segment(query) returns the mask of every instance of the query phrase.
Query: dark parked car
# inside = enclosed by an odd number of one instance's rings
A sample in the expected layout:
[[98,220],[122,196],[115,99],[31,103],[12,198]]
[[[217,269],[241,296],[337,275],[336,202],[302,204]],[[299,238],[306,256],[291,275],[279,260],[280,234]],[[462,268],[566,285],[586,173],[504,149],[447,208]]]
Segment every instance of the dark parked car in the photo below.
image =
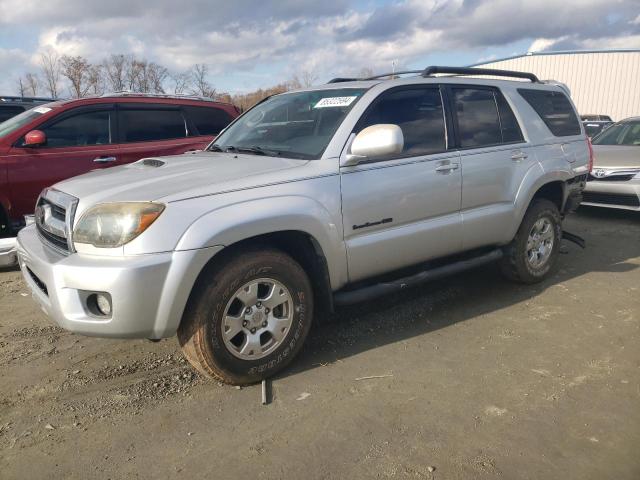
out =
[[598,134],[603,131],[615,122],[609,121],[583,121],[584,128],[587,135],[591,138],[595,137]]
[[607,115],[593,114],[587,114],[585,115],[581,115],[580,117],[583,122],[587,121],[600,122],[600,121],[607,122],[613,122],[612,118],[611,117]]
[[24,223],[24,215],[33,213],[38,195],[46,187],[60,181],[92,170],[130,163],[149,156],[173,155],[203,148],[239,114],[233,105],[196,97],[135,94],[113,94],[80,99],[53,102],[30,109],[0,124],[0,233],[0,237],[12,236]]
[[36,97],[6,96],[0,96],[0,123],[36,106],[54,101],[52,98]]

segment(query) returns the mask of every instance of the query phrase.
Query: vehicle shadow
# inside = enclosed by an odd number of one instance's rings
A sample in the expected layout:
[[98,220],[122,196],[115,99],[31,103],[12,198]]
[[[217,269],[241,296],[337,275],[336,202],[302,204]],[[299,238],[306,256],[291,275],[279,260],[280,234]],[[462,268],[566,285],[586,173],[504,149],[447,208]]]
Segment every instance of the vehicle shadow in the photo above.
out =
[[301,355],[279,376],[284,377],[353,356],[378,347],[422,335],[468,320],[478,320],[481,315],[497,311],[532,298],[549,288],[591,272],[609,272],[624,273],[638,269],[640,265],[628,261],[640,257],[640,212],[583,208],[565,222],[565,229],[586,239],[588,247],[584,250],[571,243],[563,241],[558,270],[547,280],[537,285],[522,285],[509,282],[502,277],[496,265],[490,265],[438,281],[413,288],[397,294],[381,297],[377,300],[338,309],[335,314],[317,318]]

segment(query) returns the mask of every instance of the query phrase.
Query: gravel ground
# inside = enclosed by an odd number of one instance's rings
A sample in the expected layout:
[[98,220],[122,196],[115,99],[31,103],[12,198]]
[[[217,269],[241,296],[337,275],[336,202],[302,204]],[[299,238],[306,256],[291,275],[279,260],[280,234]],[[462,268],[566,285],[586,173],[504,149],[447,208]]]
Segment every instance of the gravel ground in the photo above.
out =
[[556,276],[537,286],[518,286],[502,280],[493,265],[368,304],[343,309],[315,325],[305,350],[289,369],[273,381],[272,404],[260,405],[260,386],[238,389],[202,379],[183,361],[175,338],[158,343],[96,339],[72,335],[52,325],[32,301],[18,271],[0,271],[0,475],[3,479],[170,478],[303,478],[310,479],[375,478],[442,479],[487,478],[640,479],[640,213],[583,209],[567,221],[566,229],[588,239],[587,251],[567,244]]

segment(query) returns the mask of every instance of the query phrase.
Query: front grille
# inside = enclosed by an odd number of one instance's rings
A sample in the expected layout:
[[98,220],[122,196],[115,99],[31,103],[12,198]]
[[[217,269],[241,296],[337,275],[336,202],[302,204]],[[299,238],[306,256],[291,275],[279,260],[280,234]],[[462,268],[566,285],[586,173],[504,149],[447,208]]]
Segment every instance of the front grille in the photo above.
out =
[[614,205],[636,207],[640,206],[640,198],[636,195],[632,194],[630,195],[601,193],[595,192],[583,192],[583,202],[592,203]]
[[62,207],[54,204],[45,199],[42,200],[47,203],[51,206],[52,211],[52,215],[56,218],[62,221],[65,221],[66,217],[66,210]]
[[44,294],[48,296],[48,290],[46,285],[29,267],[25,267],[29,275],[33,281],[37,286]]
[[61,250],[68,252],[68,247],[67,238],[63,237],[53,234],[43,229],[41,225],[37,221],[36,226],[37,230],[43,240],[56,248],[56,249]]
[[41,195],[36,205],[35,220],[37,230],[43,242],[62,253],[69,253],[68,230],[67,226],[73,219],[77,203],[77,199],[61,192],[51,189],[46,189]]
[[611,182],[622,181],[626,181],[630,180],[634,178],[636,174],[632,173],[633,174],[621,175],[614,175],[602,178],[598,178],[591,175],[589,176],[589,180],[587,181],[604,181]]

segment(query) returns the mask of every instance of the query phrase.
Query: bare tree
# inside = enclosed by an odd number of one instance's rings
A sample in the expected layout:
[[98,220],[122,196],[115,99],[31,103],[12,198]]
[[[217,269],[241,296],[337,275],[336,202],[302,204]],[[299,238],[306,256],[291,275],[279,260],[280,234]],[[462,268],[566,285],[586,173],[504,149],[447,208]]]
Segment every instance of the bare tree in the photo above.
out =
[[40,55],[40,65],[43,77],[44,77],[44,87],[52,98],[57,98],[59,95],[59,87],[61,72],[60,57],[52,48]]
[[191,76],[189,72],[176,72],[168,75],[172,88],[174,94],[183,94],[187,89],[191,81]]
[[16,82],[17,84],[19,96],[24,97],[26,92],[26,88],[22,77],[19,77]]
[[153,62],[148,62],[145,60],[136,60],[137,82],[136,91],[144,93],[164,93],[164,89],[163,84],[168,75],[168,69]]
[[116,92],[122,91],[126,89],[126,71],[129,65],[128,58],[124,55],[118,54],[116,55],[112,55],[103,61],[103,71],[106,85],[111,91]]
[[302,70],[299,75],[295,75],[292,80],[292,83],[296,85],[296,88],[300,88],[302,87],[307,88],[313,86],[317,82],[318,78],[318,74],[313,70]]
[[95,65],[90,65],[87,71],[86,79],[87,85],[87,92],[95,95],[99,95],[105,92],[105,81],[103,69],[103,66],[99,64]]
[[25,78],[26,90],[29,95],[34,96],[38,96],[39,84],[39,80],[36,74],[29,72],[25,74]]
[[60,58],[61,66],[61,74],[69,80],[70,84],[70,91],[73,97],[78,98],[85,97],[91,88],[90,78],[90,72],[91,66],[87,60],[79,55],[74,57],[65,55]]
[[207,78],[208,76],[208,66],[205,64],[196,64],[191,68],[192,86],[192,93],[206,97],[215,98],[216,94],[216,90],[209,82]]

